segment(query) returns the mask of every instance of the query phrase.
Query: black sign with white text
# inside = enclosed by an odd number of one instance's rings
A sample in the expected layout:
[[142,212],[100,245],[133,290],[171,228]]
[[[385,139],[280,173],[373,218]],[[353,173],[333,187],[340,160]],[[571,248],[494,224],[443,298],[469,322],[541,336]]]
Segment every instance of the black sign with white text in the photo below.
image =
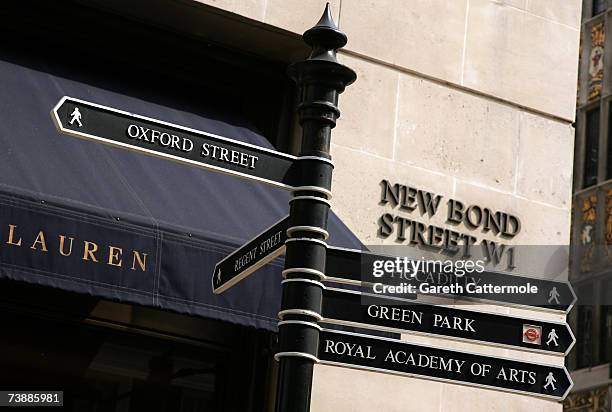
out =
[[212,287],[215,294],[221,293],[234,285],[261,267],[274,259],[283,253],[285,249],[285,242],[287,238],[286,232],[289,225],[289,217],[287,216],[249,241],[219,262],[215,266],[212,281]]
[[543,365],[438,348],[429,346],[409,344],[395,339],[373,337],[361,334],[327,330],[323,330],[320,335],[319,351],[318,356],[320,363],[417,377],[473,386],[482,387],[561,400],[568,394],[573,384],[565,367]]
[[291,190],[292,178],[292,167],[296,158],[290,155],[204,132],[191,129],[68,97],[63,97],[51,113],[58,129],[65,134],[114,146],[132,150],[190,165],[258,181]]
[[377,254],[360,250],[328,247],[325,273],[329,282],[370,285],[362,289],[365,291],[378,294],[383,292],[383,285],[397,287],[393,290],[406,290],[400,294],[394,293],[394,297],[406,298],[410,299],[417,295],[447,296],[467,300],[484,300],[496,303],[559,311],[567,313],[575,303],[576,297],[569,283],[489,271],[475,272],[460,276],[450,273],[435,273],[416,269],[413,273],[390,273],[390,276],[375,274],[375,268],[387,265],[394,267],[409,263],[411,259]]
[[576,341],[568,324],[535,320],[478,311],[473,311],[436,305],[418,304],[408,301],[372,295],[364,295],[359,292],[332,288],[326,288],[323,293],[322,315],[323,322],[402,333],[413,332],[498,345],[562,355],[567,354]]

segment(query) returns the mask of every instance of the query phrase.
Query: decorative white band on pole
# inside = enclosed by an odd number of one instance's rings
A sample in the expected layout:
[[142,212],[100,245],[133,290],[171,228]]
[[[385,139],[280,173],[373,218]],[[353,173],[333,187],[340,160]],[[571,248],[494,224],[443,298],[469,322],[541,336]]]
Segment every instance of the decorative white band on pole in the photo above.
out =
[[279,321],[277,325],[280,327],[280,326],[290,324],[298,324],[303,325],[314,328],[320,331],[322,330],[321,326],[316,323],[304,321],[296,320],[285,320],[283,321]]
[[290,203],[295,200],[309,200],[318,201],[326,204],[331,207],[331,205],[330,201],[326,198],[319,197],[315,196],[302,195],[298,196],[295,196],[289,199]]
[[307,191],[310,192],[316,192],[324,194],[327,198],[329,201],[332,197],[332,192],[329,190],[322,187],[316,186],[299,186],[291,188],[292,193],[299,192]]
[[286,239],[285,243],[290,242],[309,242],[318,243],[326,247],[328,246],[327,244],[324,240],[312,238],[289,238],[287,239]]
[[327,279],[326,275],[322,272],[314,269],[306,268],[287,268],[289,269],[285,269],[281,272],[284,279],[285,277],[286,279],[286,275],[292,273],[299,273],[312,274],[317,276],[323,281]]
[[313,355],[307,353],[299,352],[279,352],[274,355],[274,359],[277,361],[284,357],[301,357],[309,359],[315,362],[315,363],[319,363],[319,359]]
[[295,159],[297,160],[315,160],[324,162],[334,166],[334,165],[331,159],[323,157],[317,156],[300,156]]
[[291,278],[289,279],[285,279],[281,281],[281,285],[287,283],[297,282],[314,284],[322,288],[322,289],[326,289],[325,288],[324,284],[318,281],[310,279],[300,278]]
[[314,318],[318,321],[320,321],[324,318],[318,313],[310,310],[300,309],[286,309],[279,312],[278,313],[278,318],[282,320],[285,315],[299,315],[310,316]]
[[289,237],[293,232],[304,232],[304,231],[316,233],[324,236],[324,240],[329,238],[329,232],[324,229],[318,227],[312,226],[293,226],[288,228],[286,232]]

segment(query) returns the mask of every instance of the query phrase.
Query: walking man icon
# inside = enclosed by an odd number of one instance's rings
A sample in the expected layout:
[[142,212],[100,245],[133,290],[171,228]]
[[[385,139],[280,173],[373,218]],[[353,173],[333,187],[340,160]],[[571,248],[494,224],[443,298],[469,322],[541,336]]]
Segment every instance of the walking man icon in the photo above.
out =
[[554,328],[553,328],[549,334],[548,335],[548,339],[546,343],[547,346],[550,346],[551,342],[553,342],[555,347],[559,346],[557,339],[559,338]]
[[548,389],[549,386],[552,386],[552,391],[556,390],[556,388],[554,384],[556,381],[556,379],[554,377],[552,372],[549,372],[549,373],[546,378],[545,377],[546,382],[544,386],[544,389]]
[[76,106],[74,110],[71,114],[70,113],[71,119],[69,123],[71,126],[76,121],[78,125],[78,127],[82,127],[83,126],[81,120],[82,116],[78,108]]
[[548,303],[552,303],[554,301],[557,303],[555,304],[560,304],[559,299],[560,295],[558,292],[556,287],[553,287],[549,293],[549,296]]

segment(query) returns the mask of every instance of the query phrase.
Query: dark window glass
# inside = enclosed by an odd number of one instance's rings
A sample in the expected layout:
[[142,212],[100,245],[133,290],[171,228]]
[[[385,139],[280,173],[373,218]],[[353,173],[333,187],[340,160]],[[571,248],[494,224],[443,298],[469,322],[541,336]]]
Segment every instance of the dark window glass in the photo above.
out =
[[592,5],[592,16],[594,16],[603,12],[606,8],[606,0],[593,0]]
[[593,347],[592,332],[593,306],[579,305],[578,308],[577,331],[576,335],[577,343],[576,347],[577,353],[577,369],[593,366]]
[[597,183],[598,156],[599,140],[599,109],[590,110],[586,115],[586,142],[585,153],[584,176],[583,186],[588,187]]
[[[608,147],[607,152],[608,150],[607,156],[606,179],[612,179],[612,128],[608,127]],[[609,115],[609,124],[612,125],[612,106],[610,106]]]
[[612,284],[612,280],[608,280],[603,284],[603,288],[601,290],[601,300],[602,306],[601,306],[600,329],[600,357],[599,364],[603,364],[612,361]]
[[602,312],[601,317],[601,329],[600,344],[601,358],[599,363],[601,364],[610,362],[612,359],[612,306],[605,305],[601,307]]

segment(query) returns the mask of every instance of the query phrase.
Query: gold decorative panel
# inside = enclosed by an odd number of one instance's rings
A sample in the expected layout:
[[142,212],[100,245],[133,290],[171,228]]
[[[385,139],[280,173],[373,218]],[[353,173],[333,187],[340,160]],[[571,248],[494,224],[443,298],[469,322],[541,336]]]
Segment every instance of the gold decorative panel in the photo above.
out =
[[604,44],[605,38],[604,23],[595,24],[591,29],[591,44],[589,60],[588,100],[590,100],[600,96],[602,90],[604,67],[603,61],[604,59]]
[[597,199],[596,193],[587,196],[582,199],[581,230],[580,235],[581,252],[580,265],[581,272],[588,272],[592,270],[591,266],[595,249],[595,230]]
[[610,399],[609,395],[610,389],[609,385],[595,389],[571,393],[566,399],[563,404],[563,408],[564,412],[611,412],[610,405]]

